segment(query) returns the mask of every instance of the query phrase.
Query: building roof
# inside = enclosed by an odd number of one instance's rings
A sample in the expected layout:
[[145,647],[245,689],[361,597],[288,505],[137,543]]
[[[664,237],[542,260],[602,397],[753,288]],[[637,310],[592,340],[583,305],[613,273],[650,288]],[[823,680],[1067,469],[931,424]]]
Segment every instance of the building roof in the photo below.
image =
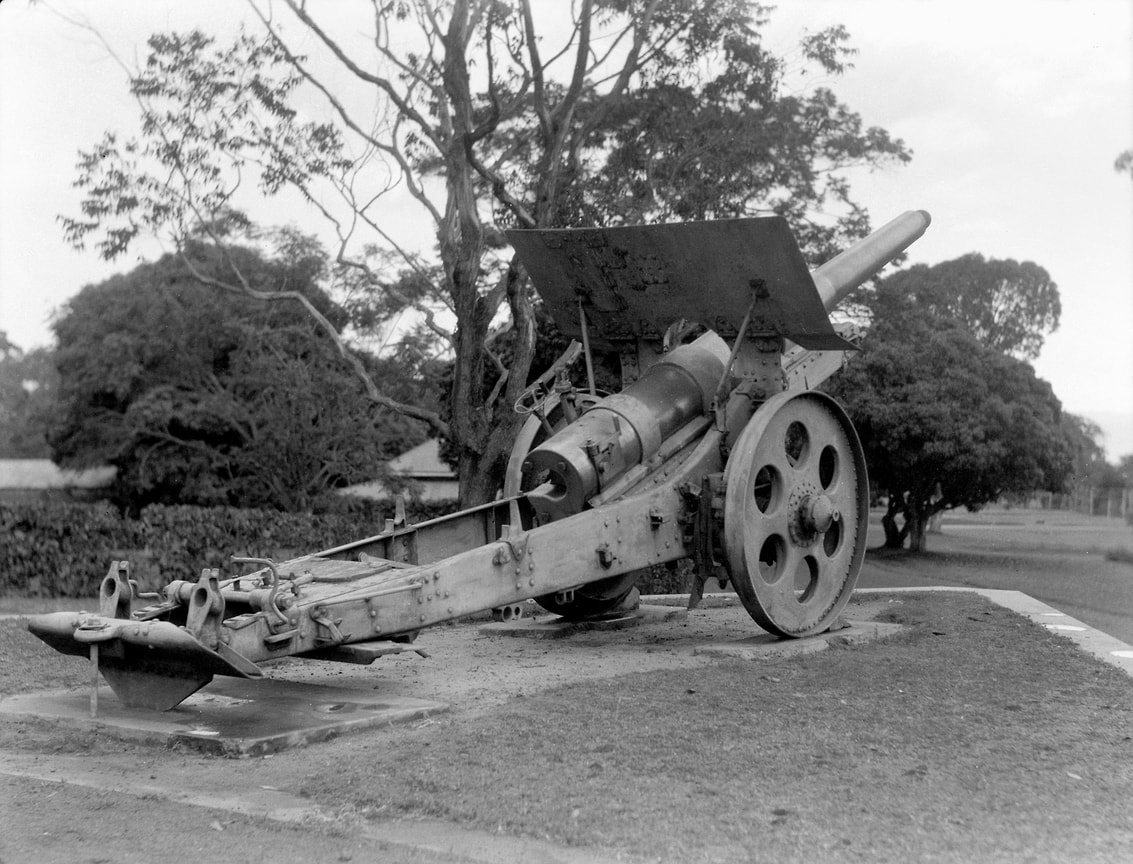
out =
[[70,488],[95,489],[110,485],[117,470],[112,467],[102,467],[78,471],[62,469],[48,459],[0,459],[0,489],[37,490],[65,489]]
[[387,464],[392,473],[419,479],[450,479],[455,477],[455,472],[439,456],[439,440],[429,439],[395,458]]

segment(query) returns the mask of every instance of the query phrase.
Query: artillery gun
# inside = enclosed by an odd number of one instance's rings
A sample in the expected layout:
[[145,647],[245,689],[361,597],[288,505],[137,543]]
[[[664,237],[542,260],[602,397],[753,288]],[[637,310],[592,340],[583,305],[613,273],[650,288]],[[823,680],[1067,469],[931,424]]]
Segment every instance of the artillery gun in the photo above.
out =
[[[278,564],[267,559],[233,559],[257,567],[250,575],[226,576],[206,568],[195,581],[175,579],[155,594],[140,595],[125,561],[113,562],[100,587],[98,614],[63,612],[30,617],[29,630],[59,651],[90,657],[123,704],[165,710],[174,707],[218,674],[257,678],[265,661],[291,656],[361,663],[408,649],[420,629],[489,609],[506,619],[528,598],[569,619],[608,615],[624,609],[641,568],[692,558],[695,564],[694,604],[710,576],[731,583],[755,623],[781,637],[802,637],[827,630],[850,598],[864,555],[869,494],[863,452],[850,420],[833,399],[812,389],[838,370],[855,344],[827,316],[838,302],[922,235],[931,220],[924,211],[908,211],[812,272],[808,270],[784,219],[773,217],[619,228],[510,231],[509,238],[561,330],[582,340],[517,408],[529,413],[510,456],[503,494],[497,501],[410,526],[389,520],[383,533]],[[624,384],[620,392],[604,397],[593,388],[575,389],[563,371],[570,359],[597,349],[619,353]]]

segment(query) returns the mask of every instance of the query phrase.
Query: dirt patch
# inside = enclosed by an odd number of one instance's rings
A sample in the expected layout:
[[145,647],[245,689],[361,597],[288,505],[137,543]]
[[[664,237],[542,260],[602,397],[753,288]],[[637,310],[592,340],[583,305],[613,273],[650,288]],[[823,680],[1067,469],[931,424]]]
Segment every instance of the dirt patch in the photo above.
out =
[[[458,712],[474,715],[520,697],[571,682],[665,669],[698,667],[710,661],[692,653],[699,644],[746,639],[761,631],[733,596],[723,601],[709,601],[680,621],[666,621],[618,631],[577,633],[564,640],[508,638],[483,634],[479,622],[443,625],[425,630],[414,643],[428,654],[427,658],[410,653],[385,657],[372,666],[284,658],[262,666],[267,676],[414,697],[448,703]],[[25,631],[17,619],[0,620],[0,655],[10,659],[0,665],[0,694],[82,686],[90,679],[86,659],[58,654]],[[875,602],[853,600],[845,615],[857,618],[874,614]]]

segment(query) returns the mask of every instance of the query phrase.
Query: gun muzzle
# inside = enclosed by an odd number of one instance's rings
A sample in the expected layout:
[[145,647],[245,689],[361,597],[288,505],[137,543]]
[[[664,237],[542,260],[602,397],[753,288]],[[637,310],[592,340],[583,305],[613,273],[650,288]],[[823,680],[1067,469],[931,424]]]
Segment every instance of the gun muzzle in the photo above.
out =
[[825,309],[830,312],[850,293],[906,249],[926,231],[932,218],[925,210],[905,212],[819,267],[811,274]]

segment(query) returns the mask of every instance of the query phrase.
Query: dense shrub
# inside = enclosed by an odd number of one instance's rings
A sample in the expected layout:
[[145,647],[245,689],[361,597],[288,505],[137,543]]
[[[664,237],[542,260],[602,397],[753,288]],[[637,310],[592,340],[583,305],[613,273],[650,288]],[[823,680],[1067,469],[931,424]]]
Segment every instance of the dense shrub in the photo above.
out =
[[[395,510],[390,502],[368,502],[351,506],[350,512],[303,515],[261,510],[154,505],[144,508],[139,519],[124,518],[112,507],[102,503],[46,502],[0,504],[0,594],[11,596],[94,597],[111,561],[127,560],[141,590],[154,590],[174,579],[196,579],[204,567],[216,567],[231,573],[230,555],[285,559],[379,533]],[[653,566],[642,571],[637,584],[642,594],[687,593],[691,584],[691,562],[682,561],[678,567]],[[411,522],[421,522],[456,510],[455,501],[408,505],[407,516]]]
[[[142,590],[153,590],[173,579],[195,579],[204,567],[228,568],[228,557],[237,555],[283,559],[329,547],[379,533],[385,525],[380,514],[392,516],[394,506],[367,505],[342,514],[303,515],[261,510],[152,505],[143,509],[139,519],[124,518],[113,508],[101,503],[39,502],[0,505],[0,594],[22,596],[93,597],[112,560],[128,560]],[[416,523],[454,510],[453,502],[409,505],[407,516]]]

